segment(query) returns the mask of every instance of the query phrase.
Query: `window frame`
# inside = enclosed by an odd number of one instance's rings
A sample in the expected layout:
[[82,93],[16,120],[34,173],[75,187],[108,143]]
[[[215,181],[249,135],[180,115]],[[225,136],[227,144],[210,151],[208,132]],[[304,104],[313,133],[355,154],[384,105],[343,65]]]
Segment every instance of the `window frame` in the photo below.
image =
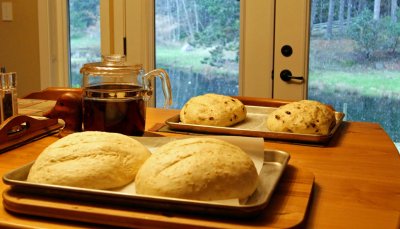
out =
[[41,89],[44,89],[48,87],[65,87],[69,85],[69,50],[68,29],[67,0],[60,0],[56,1],[48,0],[38,1],[38,16],[39,38],[39,48],[40,70],[40,81]]
[[[39,0],[38,5],[39,46],[40,70],[40,84],[42,90],[49,87],[70,87],[70,50],[68,16],[68,0],[59,0],[55,1],[51,0]],[[110,53],[114,49],[113,40],[114,31],[112,31],[112,27],[119,27],[109,24],[115,21],[109,16],[113,16],[114,5],[122,5],[120,4],[114,4],[113,1],[104,0],[100,0],[100,9],[101,19],[100,23],[101,31],[101,53]]]

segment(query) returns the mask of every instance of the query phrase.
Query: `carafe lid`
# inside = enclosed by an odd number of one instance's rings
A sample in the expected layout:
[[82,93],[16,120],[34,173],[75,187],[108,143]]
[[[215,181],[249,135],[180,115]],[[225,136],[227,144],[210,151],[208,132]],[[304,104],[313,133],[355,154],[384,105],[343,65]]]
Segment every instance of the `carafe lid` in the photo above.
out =
[[114,55],[110,55],[102,56],[102,62],[87,63],[83,65],[84,66],[80,69],[80,73],[86,75],[84,74],[95,75],[104,75],[127,74],[136,73],[136,74],[142,71],[142,65],[140,64],[132,65],[128,65],[126,62],[125,57],[124,55],[116,54],[112,54]]

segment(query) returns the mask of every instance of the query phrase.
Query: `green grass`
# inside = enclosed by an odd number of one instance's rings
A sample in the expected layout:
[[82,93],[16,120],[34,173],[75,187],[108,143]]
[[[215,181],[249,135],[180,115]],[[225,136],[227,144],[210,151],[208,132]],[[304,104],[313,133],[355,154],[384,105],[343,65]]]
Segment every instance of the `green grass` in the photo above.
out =
[[209,55],[208,51],[204,49],[202,49],[194,51],[184,51],[178,48],[162,46],[157,46],[156,58],[158,63],[166,63],[171,62],[177,66],[187,66],[184,68],[194,68],[195,70],[199,70],[208,65],[201,64],[201,60],[205,57]]
[[75,38],[71,39],[71,48],[74,49],[98,49],[100,45],[100,41],[99,37],[93,36],[94,37],[88,36],[81,36],[83,37]]
[[363,72],[357,72],[349,73],[351,72],[333,71],[327,71],[309,72],[309,86],[312,88],[316,88],[325,90],[333,92],[336,91],[344,91],[344,90],[356,92],[361,95],[370,96],[395,95],[400,96],[400,73],[397,71],[377,71],[373,71]]
[[203,64],[201,63],[204,58],[210,56],[209,50],[202,48],[195,49],[191,51],[184,51],[179,48],[181,47],[167,46],[163,46],[159,45],[161,46],[157,46],[156,59],[157,66],[162,67],[171,67],[179,69],[184,71],[188,71],[196,73],[201,73],[207,75],[211,72],[216,75],[226,75],[237,74],[237,69],[227,68],[219,68],[213,67],[207,64]]

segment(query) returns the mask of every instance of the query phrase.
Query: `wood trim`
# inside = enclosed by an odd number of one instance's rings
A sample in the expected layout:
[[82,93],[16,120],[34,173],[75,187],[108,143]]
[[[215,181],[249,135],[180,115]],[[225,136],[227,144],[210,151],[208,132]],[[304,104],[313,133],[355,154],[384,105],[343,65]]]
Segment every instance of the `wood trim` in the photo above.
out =
[[113,44],[114,42],[113,32],[114,33],[113,27],[109,26],[114,23],[113,22],[113,0],[100,0],[100,22],[101,44],[101,51],[103,55],[109,53],[114,50]]
[[39,40],[39,48],[40,70],[40,85],[41,89],[49,87],[51,83],[51,78],[50,80],[51,72],[51,54],[50,41],[49,12],[49,0],[38,1],[38,18]]
[[69,85],[69,36],[68,31],[67,0],[61,0],[52,2],[54,8],[50,10],[55,10],[55,21],[52,29],[54,30],[51,32],[56,34],[56,38],[51,41],[53,42],[52,47],[53,49],[54,47],[52,59],[55,65],[55,73],[52,80],[52,86],[63,86],[65,87]]

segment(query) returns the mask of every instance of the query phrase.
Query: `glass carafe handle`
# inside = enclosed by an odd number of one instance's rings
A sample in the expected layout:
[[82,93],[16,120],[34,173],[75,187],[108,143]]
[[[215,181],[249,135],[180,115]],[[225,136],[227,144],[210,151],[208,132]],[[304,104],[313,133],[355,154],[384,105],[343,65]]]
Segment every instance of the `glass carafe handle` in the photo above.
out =
[[155,77],[159,77],[161,80],[163,93],[164,95],[164,108],[169,108],[172,104],[172,97],[171,86],[169,76],[167,72],[165,70],[161,69],[156,69],[149,72],[142,77],[142,81],[144,88],[145,89],[151,91],[149,92],[153,92],[153,90],[155,90],[152,86],[152,81],[153,81]]

